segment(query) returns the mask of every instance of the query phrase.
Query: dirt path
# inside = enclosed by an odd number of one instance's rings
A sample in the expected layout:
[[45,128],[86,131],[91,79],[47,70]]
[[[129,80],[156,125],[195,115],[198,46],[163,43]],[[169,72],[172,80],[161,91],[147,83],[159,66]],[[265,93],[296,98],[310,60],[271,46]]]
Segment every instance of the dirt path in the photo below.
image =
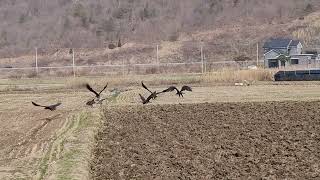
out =
[[[12,94],[0,95],[1,99],[0,107],[1,111],[0,116],[1,127],[0,134],[0,179],[16,179],[20,178],[25,179],[30,179],[34,177],[42,177],[48,165],[44,161],[48,152],[51,153],[55,147],[57,155],[58,157],[61,147],[55,145],[58,143],[72,132],[73,130],[78,128],[77,118],[72,118],[72,114],[76,115],[81,112],[81,109],[87,109],[79,99],[82,95],[76,94],[54,93],[43,95],[37,93],[29,94],[19,93],[21,94]],[[41,108],[32,106],[31,101],[39,102],[43,104],[54,103],[57,101],[63,102],[62,106],[53,112],[44,110]],[[68,97],[67,101],[63,100]]]

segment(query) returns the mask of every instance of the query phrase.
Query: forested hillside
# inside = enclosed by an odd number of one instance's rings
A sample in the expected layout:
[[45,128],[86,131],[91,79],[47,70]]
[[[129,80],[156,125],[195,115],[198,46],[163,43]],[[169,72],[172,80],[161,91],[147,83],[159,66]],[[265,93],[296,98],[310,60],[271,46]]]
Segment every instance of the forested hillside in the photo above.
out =
[[[26,0],[22,1],[16,0],[0,0],[0,56],[12,56],[29,52],[32,48],[37,47],[46,48],[81,47],[85,48],[104,47],[111,42],[117,42],[120,37],[123,42],[153,43],[165,40],[173,42],[181,40],[185,37],[189,37],[200,32],[213,31],[217,30],[222,31],[235,27],[240,28],[248,34],[252,34],[252,31],[256,32],[256,29],[251,27],[268,26],[272,28],[266,28],[267,33],[274,32],[276,35],[281,29],[271,27],[288,23],[296,19],[302,19],[309,14],[318,10],[320,3],[318,0],[217,0],[203,0],[199,1],[191,0]],[[234,42],[223,36],[215,40],[229,44]],[[202,35],[201,40],[206,42],[206,37]],[[264,29],[260,29],[258,32],[264,34]],[[237,41],[247,38],[240,36]],[[236,32],[229,35],[237,35]]]

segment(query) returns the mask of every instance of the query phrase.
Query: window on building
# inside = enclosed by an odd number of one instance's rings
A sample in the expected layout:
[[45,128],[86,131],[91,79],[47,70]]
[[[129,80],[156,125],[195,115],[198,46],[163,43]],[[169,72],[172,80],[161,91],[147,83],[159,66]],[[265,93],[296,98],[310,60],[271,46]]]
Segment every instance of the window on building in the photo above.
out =
[[294,65],[299,64],[299,60],[297,59],[291,59],[291,64]]
[[278,60],[269,60],[268,62],[269,68],[278,68],[279,64],[278,65]]

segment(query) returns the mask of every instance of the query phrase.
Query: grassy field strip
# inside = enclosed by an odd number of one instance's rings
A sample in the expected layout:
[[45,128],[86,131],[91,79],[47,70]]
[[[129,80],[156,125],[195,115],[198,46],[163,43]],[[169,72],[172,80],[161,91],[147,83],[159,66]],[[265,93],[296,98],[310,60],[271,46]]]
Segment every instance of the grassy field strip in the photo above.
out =
[[39,164],[37,172],[35,179],[89,179],[89,166],[90,152],[94,137],[94,132],[98,122],[97,119],[99,119],[97,114],[87,111],[83,111],[78,114],[74,115],[67,119],[64,125],[56,134],[53,139],[55,139],[50,144],[49,149]]

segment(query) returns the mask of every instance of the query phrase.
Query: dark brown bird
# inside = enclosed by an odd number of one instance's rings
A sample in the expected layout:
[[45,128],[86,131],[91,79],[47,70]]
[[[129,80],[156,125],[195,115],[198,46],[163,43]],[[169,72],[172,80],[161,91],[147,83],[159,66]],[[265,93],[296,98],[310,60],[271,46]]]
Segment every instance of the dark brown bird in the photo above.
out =
[[93,107],[93,104],[95,104],[95,99],[93,99],[91,100],[87,102],[86,101],[86,105]]
[[153,97],[154,99],[155,93],[156,92],[153,93],[146,98],[148,99],[145,99],[140,93],[139,95],[141,99],[143,104],[151,103],[150,102],[150,101]]
[[44,107],[44,109],[47,109],[52,111],[56,110],[56,109],[60,104],[61,106],[61,103],[57,103],[52,105],[46,106],[40,105],[34,102],[31,103],[35,106]]
[[102,104],[103,101],[107,99],[108,98],[104,98],[96,101],[96,99],[93,99],[86,102],[86,105],[93,107],[94,104]]
[[164,92],[157,92],[155,91],[153,92],[147,88],[143,82],[144,81],[141,81],[142,87],[148,91],[152,94],[153,94],[152,98],[155,99],[156,98],[158,94],[162,93]]
[[175,90],[178,92],[176,93],[179,97],[183,97],[183,93],[184,95],[183,91],[192,91],[192,88],[188,86],[183,86],[180,91],[174,86],[169,87],[168,89],[161,91],[164,92],[171,92]]
[[89,84],[86,84],[86,88],[90,91],[93,92],[98,100],[100,99],[100,94],[105,90],[108,85],[107,83],[102,90],[98,93],[94,90],[93,90]]
[[119,37],[118,43],[118,47],[121,47],[122,46],[120,38]]

